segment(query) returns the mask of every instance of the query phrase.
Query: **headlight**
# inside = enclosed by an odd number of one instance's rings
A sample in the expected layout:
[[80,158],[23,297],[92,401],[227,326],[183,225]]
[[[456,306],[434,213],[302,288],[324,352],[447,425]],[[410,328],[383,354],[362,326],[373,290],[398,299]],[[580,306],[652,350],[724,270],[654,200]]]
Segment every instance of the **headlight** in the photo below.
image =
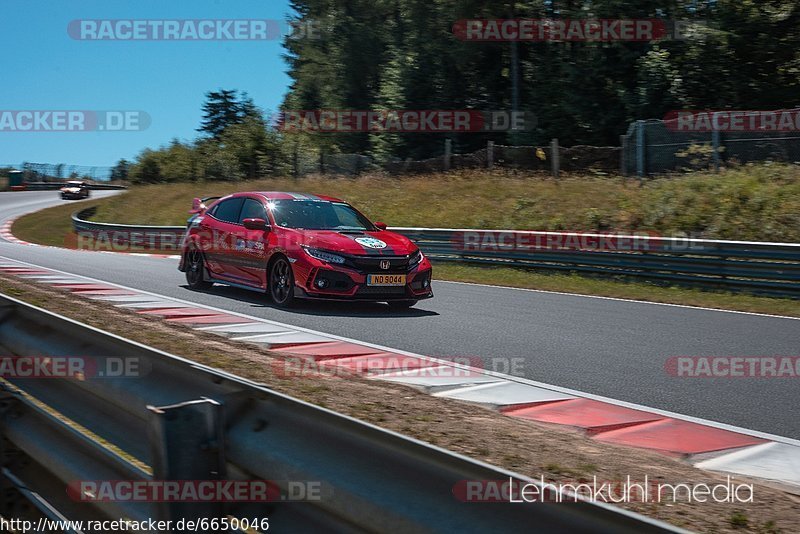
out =
[[418,265],[424,258],[424,257],[422,253],[419,249],[410,257],[409,262],[409,267],[412,267]]
[[310,256],[316,259],[330,263],[341,264],[345,263],[345,258],[341,256],[322,250],[309,247],[303,247],[303,250]]

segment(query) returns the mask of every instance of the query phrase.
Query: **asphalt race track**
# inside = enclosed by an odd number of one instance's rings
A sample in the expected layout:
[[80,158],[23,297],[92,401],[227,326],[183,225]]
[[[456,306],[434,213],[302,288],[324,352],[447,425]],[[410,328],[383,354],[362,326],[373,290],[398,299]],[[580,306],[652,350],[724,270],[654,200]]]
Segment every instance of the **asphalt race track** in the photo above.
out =
[[[505,362],[519,358],[515,374],[534,380],[792,438],[800,439],[800,418],[796,417],[800,400],[800,378],[676,378],[664,371],[665,360],[674,356],[800,356],[800,320],[625,301],[443,282],[434,280],[435,299],[423,301],[410,311],[392,312],[382,304],[305,303],[289,311],[274,309],[267,298],[254,292],[217,286],[205,294],[188,290],[175,260],[115,254],[103,254],[12,244],[0,239],[0,256],[222,308],[373,343],[437,357],[470,356],[504,358],[495,369],[504,372]],[[61,202],[56,191],[0,193],[0,222]],[[114,192],[93,192],[97,198]]]

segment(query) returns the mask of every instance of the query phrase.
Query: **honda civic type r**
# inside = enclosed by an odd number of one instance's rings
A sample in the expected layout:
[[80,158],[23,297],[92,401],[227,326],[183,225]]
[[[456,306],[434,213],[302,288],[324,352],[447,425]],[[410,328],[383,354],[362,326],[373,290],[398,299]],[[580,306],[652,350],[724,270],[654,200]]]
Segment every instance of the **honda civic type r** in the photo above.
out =
[[221,198],[195,199],[183,244],[179,269],[185,273],[188,286],[193,289],[207,289],[215,283],[266,291],[277,306],[288,306],[296,299],[327,299],[387,302],[391,307],[408,308],[421,299],[431,298],[431,264],[414,243],[406,237],[387,230],[384,223],[373,223],[349,204],[332,197],[280,192],[242,192]]

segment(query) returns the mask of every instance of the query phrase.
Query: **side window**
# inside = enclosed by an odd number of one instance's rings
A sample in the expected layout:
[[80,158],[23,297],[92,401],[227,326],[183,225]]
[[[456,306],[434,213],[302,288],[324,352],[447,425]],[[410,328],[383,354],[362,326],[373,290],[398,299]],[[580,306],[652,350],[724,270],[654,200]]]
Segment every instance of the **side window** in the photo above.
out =
[[237,224],[239,220],[239,215],[243,202],[244,198],[240,197],[224,200],[214,209],[213,217],[221,221],[230,223]]
[[240,225],[244,219],[251,218],[259,218],[268,221],[264,206],[262,203],[254,199],[246,198],[238,221]]

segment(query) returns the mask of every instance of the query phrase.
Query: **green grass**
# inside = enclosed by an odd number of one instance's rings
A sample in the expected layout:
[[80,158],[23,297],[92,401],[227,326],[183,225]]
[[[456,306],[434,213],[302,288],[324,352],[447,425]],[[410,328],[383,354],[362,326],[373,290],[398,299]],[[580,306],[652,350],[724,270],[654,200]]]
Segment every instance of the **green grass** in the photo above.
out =
[[74,240],[71,221],[71,216],[75,211],[99,204],[102,200],[83,201],[78,203],[66,202],[56,207],[46,209],[22,217],[16,220],[12,228],[12,233],[19,239],[34,243],[72,248],[70,245]]
[[184,225],[192,197],[220,195],[242,190],[284,190],[333,195],[346,199],[373,219],[400,226],[586,231],[651,231],[665,235],[683,232],[721,239],[788,241],[800,241],[800,166],[765,164],[729,170],[720,174],[701,173],[648,180],[641,187],[637,180],[590,176],[567,176],[557,181],[547,176],[501,172],[470,171],[399,178],[366,176],[355,179],[318,176],[294,180],[285,178],[237,183],[188,183],[134,187],[127,195],[105,200],[95,218],[99,221],[135,224]]
[[[640,186],[637,181],[572,175],[557,181],[543,176],[500,173],[470,172],[399,178],[368,176],[357,178],[308,177],[299,180],[279,179],[237,183],[170,184],[134,187],[123,195],[76,204],[69,203],[20,218],[12,228],[16,236],[27,241],[56,246],[68,246],[71,233],[70,215],[76,210],[93,205],[99,208],[94,220],[129,224],[184,225],[193,197],[211,196],[246,190],[287,190],[327,194],[347,199],[372,218],[396,226],[467,227],[596,231],[698,232],[707,237],[779,241],[800,241],[800,166],[762,165],[731,170],[717,175],[704,173],[651,180]],[[639,281],[534,272],[519,269],[437,264],[435,277],[440,279],[718,308],[764,313],[800,316],[800,301],[660,285]]]

